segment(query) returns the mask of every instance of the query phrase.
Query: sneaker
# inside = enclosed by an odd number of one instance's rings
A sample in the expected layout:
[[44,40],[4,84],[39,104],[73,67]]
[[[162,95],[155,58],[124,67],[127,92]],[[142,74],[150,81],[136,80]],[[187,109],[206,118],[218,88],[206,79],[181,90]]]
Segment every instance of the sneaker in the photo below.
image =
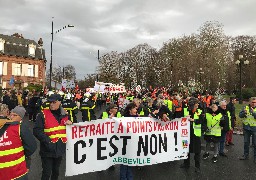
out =
[[242,160],[248,160],[248,156],[244,156],[244,155],[238,159]]
[[214,163],[216,163],[218,161],[217,156],[213,156],[212,161]]
[[219,153],[219,156],[227,157],[227,155],[223,152],[224,153]]
[[234,143],[233,142],[229,142],[229,145],[234,145]]
[[203,159],[205,159],[209,158],[209,153],[204,153],[203,155]]
[[190,167],[190,165],[184,163],[180,165],[180,168],[185,168],[186,169]]
[[231,145],[227,142],[224,144],[227,146]]

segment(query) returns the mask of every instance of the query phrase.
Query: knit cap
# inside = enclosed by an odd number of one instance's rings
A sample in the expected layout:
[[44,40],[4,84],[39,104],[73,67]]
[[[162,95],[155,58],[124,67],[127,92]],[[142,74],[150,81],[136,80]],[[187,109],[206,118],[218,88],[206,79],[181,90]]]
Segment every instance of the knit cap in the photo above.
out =
[[18,115],[23,119],[25,115],[26,111],[24,107],[20,106],[16,106],[15,108],[11,110],[12,113],[16,113]]

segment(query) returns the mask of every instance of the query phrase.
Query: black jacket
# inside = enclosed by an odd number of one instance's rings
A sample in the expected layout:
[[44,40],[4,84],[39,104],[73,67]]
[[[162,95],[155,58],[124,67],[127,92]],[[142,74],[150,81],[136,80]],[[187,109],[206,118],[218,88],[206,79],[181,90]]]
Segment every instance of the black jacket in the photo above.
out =
[[65,100],[64,102],[63,100],[62,106],[68,113],[69,114],[69,118],[73,123],[77,123],[77,120],[76,115],[78,112],[78,108],[76,104],[76,103],[71,100]]
[[230,101],[227,105],[227,109],[230,113],[231,117],[231,127],[234,128],[236,119],[235,111],[235,107],[233,103],[231,102]]
[[28,105],[27,109],[26,109],[29,114],[32,114],[36,112],[36,104],[39,98],[40,100],[40,97],[38,96],[34,96],[28,101]]
[[162,114],[160,113],[168,114],[168,116],[170,120],[173,119],[173,114],[166,105],[162,105],[159,109],[159,111],[158,115]]
[[148,117],[149,115],[149,111],[143,104],[139,104],[141,105],[139,106],[137,112],[139,115],[142,110],[144,113],[145,114],[141,117]]
[[226,132],[230,130],[229,125],[229,119],[227,111],[227,109],[225,110],[219,107],[219,110],[222,115],[222,118],[220,122],[220,126],[224,129],[221,130],[224,132]]
[[[189,152],[192,153],[200,153],[201,151],[201,138],[197,136],[196,137],[194,133],[193,122],[190,122],[190,141]],[[199,116],[199,119],[195,120],[194,124],[195,123],[197,125],[201,124],[202,128],[203,126],[202,124],[204,120],[204,115],[202,112]],[[194,112],[192,112],[192,111],[188,109],[190,117],[193,118],[194,118],[194,114],[199,112],[198,109]]]
[[[66,144],[62,142],[63,141],[59,139],[56,143],[52,143],[50,138],[44,132],[44,128],[45,120],[44,116],[42,112],[41,112],[37,115],[36,120],[36,122],[33,131],[33,133],[35,136],[40,142],[40,156],[45,157],[53,157],[55,158],[63,156],[65,153],[66,148]],[[60,123],[63,118],[67,116],[66,112],[61,106],[58,110],[54,111],[50,110],[53,115],[57,120]]]
[[9,106],[11,100],[9,95],[5,95],[4,94],[2,103],[8,105]]
[[[82,101],[80,106],[82,114],[82,119],[83,123],[85,121],[93,120],[96,120],[95,112],[94,111],[95,105],[95,101],[89,100],[87,101]],[[85,107],[87,108],[91,108],[89,109],[90,115],[90,120],[89,118],[88,109],[84,109]]]

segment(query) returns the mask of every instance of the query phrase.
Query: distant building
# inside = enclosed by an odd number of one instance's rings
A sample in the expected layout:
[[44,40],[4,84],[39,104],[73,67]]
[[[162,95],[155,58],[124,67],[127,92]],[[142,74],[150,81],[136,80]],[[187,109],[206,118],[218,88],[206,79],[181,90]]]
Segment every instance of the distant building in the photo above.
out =
[[45,51],[43,48],[43,42],[41,38],[39,40],[37,44],[34,40],[24,39],[22,35],[16,33],[11,36],[0,34],[0,85],[3,88],[11,88],[12,83],[17,89],[21,89],[29,84],[40,84],[44,87],[46,82],[45,78],[46,70],[46,64]]

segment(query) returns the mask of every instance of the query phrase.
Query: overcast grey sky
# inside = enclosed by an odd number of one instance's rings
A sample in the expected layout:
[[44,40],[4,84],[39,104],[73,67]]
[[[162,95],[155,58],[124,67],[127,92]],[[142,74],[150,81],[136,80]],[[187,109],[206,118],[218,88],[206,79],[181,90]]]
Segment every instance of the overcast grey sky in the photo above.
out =
[[64,66],[71,64],[76,68],[77,78],[81,79],[87,74],[94,73],[98,64],[97,57],[97,51],[99,48],[101,54],[113,51],[123,52],[141,43],[146,43],[158,49],[165,42],[172,38],[193,33],[197,33],[200,26],[207,21],[218,21],[224,25],[225,34],[233,36],[242,35],[255,35],[256,25],[256,0],[72,0],[0,0],[0,34],[10,35],[16,32],[23,35],[25,39],[33,39],[37,42],[40,37],[43,39],[46,52],[47,61],[47,68],[49,67],[50,57],[51,27],[52,16],[54,19],[54,32],[66,25],[71,24],[75,26],[74,28],[68,28],[54,35],[53,52],[53,66]]

